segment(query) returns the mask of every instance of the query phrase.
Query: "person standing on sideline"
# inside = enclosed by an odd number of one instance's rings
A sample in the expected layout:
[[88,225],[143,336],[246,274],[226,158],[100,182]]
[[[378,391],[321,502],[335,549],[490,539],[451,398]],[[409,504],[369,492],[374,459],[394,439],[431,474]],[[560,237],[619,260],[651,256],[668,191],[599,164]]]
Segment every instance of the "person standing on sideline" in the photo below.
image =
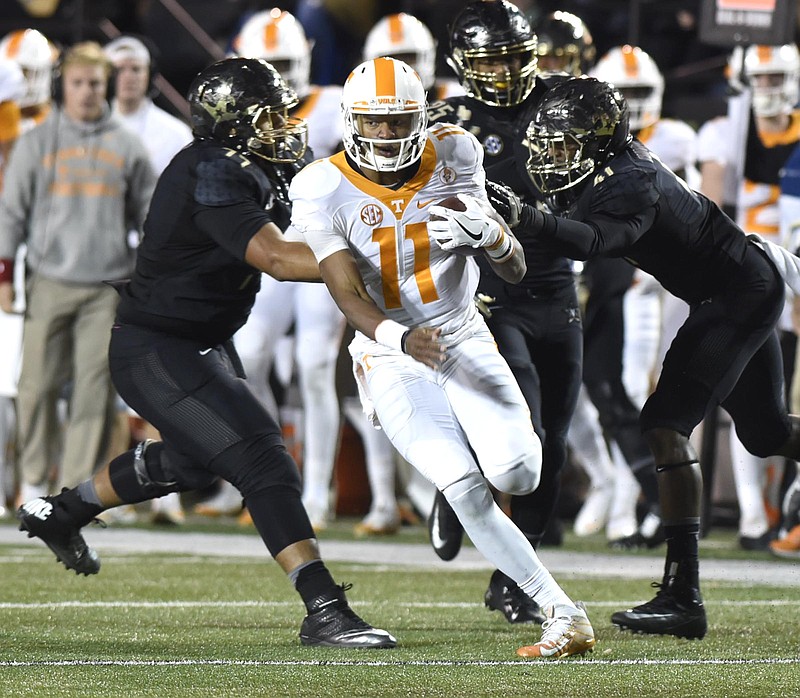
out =
[[[112,111],[129,129],[140,137],[149,155],[156,175],[160,175],[175,154],[192,140],[191,128],[185,123],[154,104],[152,98],[155,91],[154,81],[158,74],[158,68],[153,49],[145,40],[129,35],[120,35],[104,46],[104,51],[114,67],[114,96],[111,103]],[[173,493],[152,501],[152,518],[155,523],[181,524],[185,519],[179,494]],[[123,406],[117,416],[120,439],[130,440],[130,430],[128,424],[128,408]],[[149,424],[144,427],[149,436],[157,437]]]
[[[486,201],[482,149],[475,137],[455,124],[428,126],[426,95],[419,75],[406,64],[391,58],[376,58],[356,66],[343,87],[342,106],[345,121],[344,152],[316,162],[300,171],[291,184],[292,228],[303,234],[317,257],[323,281],[357,334],[349,346],[365,413],[382,428],[399,453],[443,493],[479,551],[511,577],[528,596],[551,613],[539,642],[516,650],[523,657],[558,657],[585,653],[595,645],[593,629],[583,609],[567,596],[543,565],[526,538],[494,501],[489,482],[503,492],[525,494],[537,488],[541,473],[541,445],[521,391],[473,301],[480,272],[473,258],[458,251],[485,256],[497,273],[512,283],[524,277],[525,262],[521,246]],[[435,203],[456,195],[466,209],[463,214]]]
[[26,273],[27,306],[24,323],[21,373],[18,392],[18,442],[21,500],[47,494],[49,473],[56,456],[51,449],[61,428],[55,407],[68,381],[71,386],[57,488],[73,486],[86,479],[101,462],[113,417],[114,399],[106,353],[118,295],[103,281],[128,276],[133,269],[134,251],[127,240],[130,229],[141,230],[156,178],[141,140],[112,116],[105,97],[112,68],[99,43],[78,43],[66,52],[56,75],[54,108],[43,124],[21,135],[9,159],[0,204],[0,308],[11,313],[14,304],[13,261],[20,245],[27,244]]
[[261,60],[233,58],[214,63],[199,73],[188,92],[194,141],[174,158],[160,178],[151,204],[133,278],[118,284],[121,298],[109,348],[109,365],[121,399],[159,431],[163,441],[147,440],[113,459],[90,479],[60,494],[28,501],[17,512],[22,529],[43,540],[68,568],[84,574],[96,574],[101,566],[95,552],[87,546],[79,530],[107,508],[150,500],[171,492],[203,488],[220,476],[238,487],[267,549],[294,584],[309,611],[299,631],[302,644],[350,648],[393,648],[397,641],[388,632],[371,627],[352,611],[345,597],[345,585],[337,586],[321,559],[312,527],[301,501],[299,473],[282,440],[279,427],[246,384],[231,338],[246,320],[264,272],[281,279],[319,280],[318,265],[305,243],[287,240],[281,232],[288,222],[288,201],[273,181],[292,176],[303,160],[307,144],[307,124],[287,114],[298,98],[271,65]]

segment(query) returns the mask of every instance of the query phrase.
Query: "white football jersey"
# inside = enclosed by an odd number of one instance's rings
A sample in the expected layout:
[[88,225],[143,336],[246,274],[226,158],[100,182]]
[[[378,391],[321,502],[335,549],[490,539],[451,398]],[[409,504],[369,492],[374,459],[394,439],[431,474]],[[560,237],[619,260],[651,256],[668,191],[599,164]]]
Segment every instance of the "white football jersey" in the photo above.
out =
[[665,118],[661,119],[651,126],[643,129],[637,134],[637,138],[667,166],[676,173],[683,172],[687,183],[691,188],[697,188],[699,184],[699,173],[696,167],[696,134],[690,125],[683,121]]
[[348,249],[352,252],[370,296],[387,317],[410,327],[424,326],[441,327],[444,335],[469,327],[476,313],[473,299],[479,276],[477,264],[469,257],[440,249],[427,230],[429,206],[457,193],[468,193],[489,205],[486,198],[482,148],[476,138],[460,127],[449,124],[437,124],[427,129],[428,138],[418,172],[407,182],[396,190],[373,183],[349,165],[343,152],[312,163],[295,176],[289,189],[293,204],[292,227],[304,235],[319,261],[340,250]]

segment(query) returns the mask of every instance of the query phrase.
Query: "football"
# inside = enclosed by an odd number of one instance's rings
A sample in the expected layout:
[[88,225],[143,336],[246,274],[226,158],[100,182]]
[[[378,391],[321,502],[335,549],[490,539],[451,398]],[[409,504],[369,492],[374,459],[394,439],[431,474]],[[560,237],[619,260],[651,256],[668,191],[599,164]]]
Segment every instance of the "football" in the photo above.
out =
[[[456,196],[451,196],[436,202],[436,205],[459,211],[466,211],[466,205]],[[430,220],[435,221],[444,219],[441,216],[430,215]]]

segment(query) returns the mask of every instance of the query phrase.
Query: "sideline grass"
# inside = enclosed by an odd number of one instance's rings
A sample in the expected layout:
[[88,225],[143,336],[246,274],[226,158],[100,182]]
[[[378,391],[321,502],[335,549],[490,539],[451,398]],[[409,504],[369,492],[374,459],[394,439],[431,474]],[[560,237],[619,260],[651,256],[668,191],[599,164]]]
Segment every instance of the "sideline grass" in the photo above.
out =
[[703,585],[711,629],[702,642],[619,633],[609,622],[611,612],[640,601],[647,589],[641,580],[565,578],[563,585],[573,598],[585,600],[598,637],[597,649],[584,659],[544,662],[517,659],[514,649],[538,637],[538,627],[510,625],[480,602],[487,580],[486,571],[427,572],[418,568],[391,568],[355,563],[331,563],[335,578],[355,584],[349,595],[354,608],[372,623],[391,630],[401,643],[397,650],[353,652],[302,647],[296,637],[304,608],[275,563],[265,560],[210,558],[180,555],[106,555],[100,575],[86,578],[67,573],[44,547],[0,545],[3,590],[0,613],[0,696],[305,696],[545,696],[800,696],[800,589],[716,582]]

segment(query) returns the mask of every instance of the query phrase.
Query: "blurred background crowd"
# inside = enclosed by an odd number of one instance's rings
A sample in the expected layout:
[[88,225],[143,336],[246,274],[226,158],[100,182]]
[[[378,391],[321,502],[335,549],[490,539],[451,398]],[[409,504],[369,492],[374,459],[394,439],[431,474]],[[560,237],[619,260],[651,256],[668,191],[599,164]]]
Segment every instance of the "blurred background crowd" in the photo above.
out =
[[[410,16],[405,28],[419,32],[395,54],[411,62],[430,52],[429,101],[461,89],[448,62],[449,22],[466,3],[458,0],[287,0],[279,5],[253,0],[5,0],[0,15],[0,107],[0,166],[7,162],[17,136],[45,120],[52,100],[51,84],[65,51],[86,41],[99,43],[115,70],[109,102],[117,114],[142,140],[156,175],[190,138],[185,93],[194,76],[211,62],[233,54],[270,59],[295,88],[309,111],[317,109],[316,123],[310,118],[311,143],[318,158],[338,150],[338,91],[352,68],[364,59],[387,54],[391,43],[386,16]],[[266,281],[252,320],[236,343],[257,390],[280,420],[289,447],[305,474],[303,501],[317,530],[322,530],[337,516],[358,516],[357,535],[392,535],[403,525],[420,524],[429,513],[434,492],[400,460],[384,437],[370,428],[362,416],[345,350],[349,334],[342,318],[319,293]],[[682,122],[675,137],[689,143],[681,161],[668,164],[736,216],[737,197],[726,197],[722,180],[726,163],[715,151],[725,139],[733,104],[741,86],[731,68],[732,48],[703,42],[699,35],[701,0],[518,0],[516,4],[534,27],[542,27],[542,47],[554,12],[574,18],[574,45],[587,52],[581,69],[613,70],[613,61],[638,58],[643,80],[631,77],[632,100],[638,88],[656,100],[652,113],[632,128],[643,133],[661,119]],[[647,523],[647,501],[594,408],[587,401],[571,435],[570,466],[565,470],[558,514],[543,544],[559,545],[562,525],[572,525],[578,535],[605,533],[610,542],[631,548],[659,544],[658,521]],[[15,375],[24,301],[20,292],[13,313],[0,313],[4,347],[0,373],[0,511],[59,486],[73,486],[88,475],[62,461],[68,459],[66,431],[75,420],[78,367],[58,377],[60,389],[48,388],[58,432],[46,427],[36,438],[51,442],[46,447],[23,444],[17,424],[21,414]],[[748,454],[738,454],[724,415],[713,415],[701,435],[708,490],[706,524],[736,527],[741,548],[763,551],[788,525],[780,508],[792,494],[795,464],[774,461],[745,464]],[[199,515],[248,517],[237,494],[223,484],[193,498],[159,502],[149,515],[160,523],[181,524],[188,505]],[[111,409],[101,411],[95,458],[83,459],[88,469],[148,434],[148,426],[115,400]],[[654,360],[663,352],[662,317],[673,311],[659,304],[659,318],[644,356],[632,349],[628,361],[642,364],[628,371],[627,387],[634,405],[644,400]],[[761,123],[759,129],[790,133],[785,145],[800,142],[794,117],[789,125]],[[785,325],[789,382],[794,364],[795,329],[790,318]],[[798,88],[800,62],[796,48],[786,61],[790,81]],[[646,325],[650,316],[632,303],[625,320]],[[629,288],[647,303],[648,280],[637,278]],[[26,451],[46,454],[44,467],[25,465]],[[773,187],[789,156],[791,148],[770,174]],[[7,101],[20,108],[16,126],[3,106]],[[122,510],[112,516],[131,521],[143,513]],[[156,126],[142,115],[153,106],[158,109]],[[25,253],[0,249],[0,258]],[[104,360],[106,347],[100,342],[95,351]],[[800,539],[788,552],[800,555]],[[86,454],[86,431],[78,437]]]

